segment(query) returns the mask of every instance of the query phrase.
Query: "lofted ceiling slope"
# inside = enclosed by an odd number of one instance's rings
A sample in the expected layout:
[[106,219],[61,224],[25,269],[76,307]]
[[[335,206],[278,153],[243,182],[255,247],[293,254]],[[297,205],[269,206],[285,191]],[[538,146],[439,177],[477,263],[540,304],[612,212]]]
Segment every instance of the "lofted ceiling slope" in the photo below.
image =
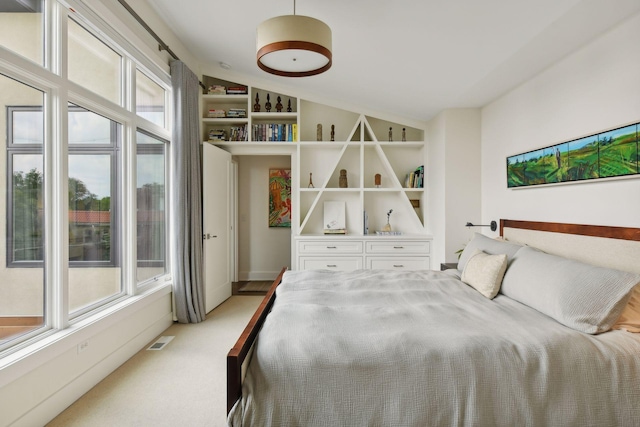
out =
[[365,106],[369,109],[426,122],[444,109],[478,107],[483,106],[524,82],[626,19],[640,11],[640,0],[402,0],[379,2],[367,0],[300,0],[296,2],[296,14],[311,16],[327,23],[332,28],[333,46],[333,66],[327,73],[311,77],[291,78],[273,76],[258,69],[255,58],[255,29],[259,23],[271,17],[293,13],[293,0],[242,0],[238,1],[200,0],[146,0],[173,30],[184,45],[205,64],[217,68],[221,62],[229,64],[235,73],[291,87],[340,102]]

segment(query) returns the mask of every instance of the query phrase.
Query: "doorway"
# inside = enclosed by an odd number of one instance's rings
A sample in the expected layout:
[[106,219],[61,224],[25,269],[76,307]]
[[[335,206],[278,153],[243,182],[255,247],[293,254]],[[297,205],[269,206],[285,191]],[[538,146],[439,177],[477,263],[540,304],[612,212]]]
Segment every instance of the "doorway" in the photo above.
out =
[[291,267],[291,227],[269,227],[269,173],[271,169],[291,170],[291,155],[239,155],[233,157],[237,165],[237,183],[235,187],[237,192],[237,261],[237,282],[272,282],[278,275],[284,266]]

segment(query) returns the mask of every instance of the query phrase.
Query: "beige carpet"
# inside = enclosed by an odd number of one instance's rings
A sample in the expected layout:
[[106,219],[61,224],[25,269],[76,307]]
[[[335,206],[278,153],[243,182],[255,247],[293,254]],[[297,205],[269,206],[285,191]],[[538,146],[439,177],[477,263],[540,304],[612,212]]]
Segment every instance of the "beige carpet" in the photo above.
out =
[[160,351],[147,351],[146,347],[78,400],[47,425],[51,427],[151,426],[212,427],[226,426],[226,355],[237,339],[263,298],[259,296],[233,296],[208,315],[206,321],[196,324],[174,324],[161,335],[171,335],[176,337]]

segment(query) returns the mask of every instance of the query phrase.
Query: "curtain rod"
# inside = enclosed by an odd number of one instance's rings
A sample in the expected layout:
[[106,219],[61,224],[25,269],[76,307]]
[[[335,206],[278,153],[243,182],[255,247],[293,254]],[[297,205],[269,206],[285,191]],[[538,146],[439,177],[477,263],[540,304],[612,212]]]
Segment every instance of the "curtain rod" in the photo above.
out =
[[[176,60],[180,60],[179,58],[161,38],[153,31],[139,15],[135,12],[125,0],[118,0],[119,2],[131,15],[159,44],[159,51],[165,50]],[[199,81],[199,85],[204,89],[206,89],[206,87],[203,83]]]

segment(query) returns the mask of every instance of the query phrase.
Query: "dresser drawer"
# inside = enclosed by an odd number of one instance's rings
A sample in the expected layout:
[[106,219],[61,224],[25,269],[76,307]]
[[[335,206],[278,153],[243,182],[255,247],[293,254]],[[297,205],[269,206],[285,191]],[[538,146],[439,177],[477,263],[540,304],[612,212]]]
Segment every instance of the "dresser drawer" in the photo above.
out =
[[298,242],[298,254],[321,254],[325,255],[336,254],[361,254],[363,251],[363,241],[355,241],[325,240],[321,241],[315,240],[302,240]]
[[397,254],[411,254],[428,255],[430,251],[430,241],[406,241],[370,241],[366,242],[366,252],[369,254],[386,254],[390,255]]
[[395,258],[391,257],[367,257],[367,268],[372,269],[406,270],[426,270],[430,269],[430,257],[399,257]]
[[363,269],[362,257],[346,257],[333,258],[319,257],[299,257],[299,269],[304,270],[308,270],[325,269],[341,271],[348,270]]

